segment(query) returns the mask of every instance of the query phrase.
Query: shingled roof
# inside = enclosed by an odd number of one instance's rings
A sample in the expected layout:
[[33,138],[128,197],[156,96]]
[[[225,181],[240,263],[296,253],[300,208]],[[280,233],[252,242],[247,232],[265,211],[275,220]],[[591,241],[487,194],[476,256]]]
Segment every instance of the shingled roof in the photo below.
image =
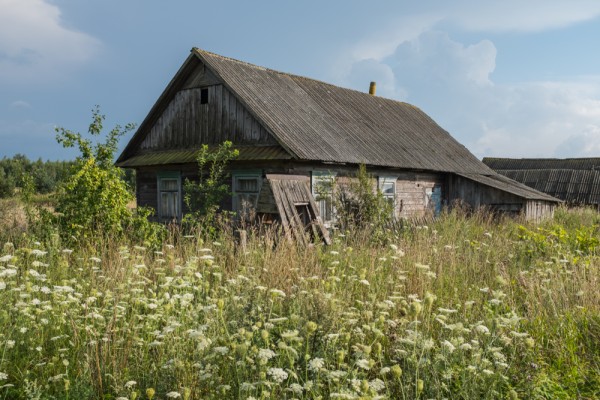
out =
[[374,165],[438,171],[473,173],[493,173],[452,136],[418,108],[409,104],[359,92],[311,79],[259,67],[194,48],[194,52],[232,91],[236,93],[279,142],[299,159]]
[[[289,153],[288,157],[300,160],[356,164],[453,173],[469,176],[493,177],[496,173],[478,159],[420,109],[410,104],[368,94],[304,77],[272,70],[195,48],[156,103],[117,161],[118,166],[138,166],[152,157],[162,160],[173,160],[171,153],[143,156],[135,153],[135,147],[141,142],[160,114],[198,66],[203,65],[231,92],[260,123],[283,149]],[[533,191],[525,192],[509,182],[503,182],[501,186],[505,190],[529,198],[548,200],[549,196]]]
[[501,174],[511,179],[526,185],[534,189],[548,194],[572,204],[600,204],[600,158],[580,158],[558,159],[541,158],[533,159],[489,158],[484,158],[483,162]]
[[[194,48],[190,56],[177,75],[185,75],[186,66],[199,60],[209,68],[261,123],[291,156],[295,159],[383,166],[435,171],[494,174],[492,170],[487,167],[421,110],[409,104],[371,95],[303,77],[271,70]],[[160,108],[161,99],[167,101],[179,84],[183,83],[185,76],[176,76],[153,108]],[[128,148],[138,141],[152,121],[144,121],[129,144]],[[127,147],[117,162],[123,162],[127,153]]]

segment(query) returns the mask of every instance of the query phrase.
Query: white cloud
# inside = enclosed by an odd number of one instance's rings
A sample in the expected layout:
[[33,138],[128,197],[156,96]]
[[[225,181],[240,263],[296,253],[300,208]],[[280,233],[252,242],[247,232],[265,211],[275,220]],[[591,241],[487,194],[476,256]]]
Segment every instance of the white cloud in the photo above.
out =
[[60,9],[44,0],[0,0],[0,83],[35,83],[65,75],[74,68],[90,60],[98,50],[100,46],[100,41],[84,33],[68,29],[62,25]]
[[374,78],[381,79],[384,90],[379,94],[407,101],[420,107],[477,156],[534,157],[568,157],[600,155],[600,77],[591,76],[557,82],[530,82],[515,84],[496,84],[491,79],[496,63],[496,49],[492,42],[484,40],[469,46],[456,42],[443,32],[427,31],[417,37],[398,46],[392,54],[379,60],[372,59],[356,61],[352,66],[344,84],[365,90],[369,80]]
[[574,0],[567,2],[560,0],[530,0],[476,1],[464,0],[457,3],[450,3],[446,15],[448,20],[456,23],[465,29],[477,31],[491,31],[502,32],[513,31],[528,32],[539,31],[563,27],[580,22],[593,19],[600,15],[600,2],[593,0]]
[[15,100],[17,101],[13,101],[10,105],[11,107],[19,109],[26,109],[31,108],[31,106],[27,101],[21,100]]
[[412,41],[425,32],[437,29],[442,25],[456,27],[464,31],[493,32],[535,32],[566,27],[578,23],[591,20],[600,16],[600,3],[596,0],[574,0],[567,2],[560,0],[506,0],[500,1],[458,0],[450,2],[446,0],[435,0],[430,2],[412,3],[401,10],[401,16],[382,26],[375,32],[356,43],[349,53],[353,60],[372,59],[380,60],[392,54],[400,44]]
[[539,82],[501,87],[493,93],[496,103],[503,103],[507,107],[500,113],[491,108],[477,118],[483,121],[480,136],[469,143],[472,150],[479,155],[525,157],[529,156],[542,157],[573,157],[596,156],[600,155],[600,81],[593,77],[587,77],[585,81]]

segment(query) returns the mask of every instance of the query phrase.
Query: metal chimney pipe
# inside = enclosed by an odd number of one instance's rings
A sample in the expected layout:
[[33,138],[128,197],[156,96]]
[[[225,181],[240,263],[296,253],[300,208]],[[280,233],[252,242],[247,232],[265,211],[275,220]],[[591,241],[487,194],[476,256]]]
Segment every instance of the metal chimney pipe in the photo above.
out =
[[371,83],[370,81],[369,93],[370,95],[375,96],[376,90],[376,82],[372,81]]

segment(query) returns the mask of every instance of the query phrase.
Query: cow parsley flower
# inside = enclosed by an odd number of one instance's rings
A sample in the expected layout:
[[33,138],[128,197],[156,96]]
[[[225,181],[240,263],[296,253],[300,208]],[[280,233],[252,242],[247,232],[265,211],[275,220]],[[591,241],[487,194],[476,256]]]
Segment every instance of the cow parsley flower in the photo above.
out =
[[136,381],[131,380],[127,382],[126,382],[124,386],[125,388],[129,390],[133,388],[137,383]]
[[323,368],[325,363],[323,358],[314,358],[310,360],[309,363],[308,369],[312,371],[317,372]]
[[264,360],[269,360],[275,357],[277,355],[276,354],[273,350],[269,349],[260,349],[258,353],[258,358]]
[[363,369],[368,370],[371,368],[369,360],[365,359],[360,359],[356,362],[356,366]]
[[288,373],[281,368],[269,368],[267,372],[267,374],[271,376],[275,382],[280,383],[284,382],[288,377]]

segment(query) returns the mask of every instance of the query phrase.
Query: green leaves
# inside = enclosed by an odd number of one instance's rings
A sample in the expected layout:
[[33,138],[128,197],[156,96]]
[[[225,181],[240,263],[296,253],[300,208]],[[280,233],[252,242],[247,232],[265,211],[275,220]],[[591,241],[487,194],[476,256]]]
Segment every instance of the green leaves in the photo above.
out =
[[[58,190],[56,210],[59,214],[58,223],[62,237],[68,242],[90,239],[96,236],[119,238],[124,234],[124,230],[129,227],[137,228],[133,234],[142,240],[155,239],[160,231],[147,222],[148,212],[136,213],[127,205],[134,200],[123,178],[123,171],[112,163],[118,147],[118,139],[133,129],[135,124],[128,124],[123,128],[118,125],[106,134],[105,140],[94,145],[91,139],[85,138],[80,134],[63,128],[57,128],[57,141],[65,147],[78,147],[80,154],[77,158],[72,175]],[[101,136],[105,117],[96,106],[92,111],[92,121],[88,130],[89,136]]]
[[201,220],[210,224],[213,222],[222,200],[227,196],[231,195],[228,183],[229,174],[227,169],[231,161],[235,160],[239,155],[239,150],[233,149],[233,145],[231,141],[226,141],[214,149],[209,149],[208,145],[203,145],[196,158],[198,165],[198,182],[193,182],[186,179],[184,186],[184,201],[191,213],[185,218],[189,224]]

